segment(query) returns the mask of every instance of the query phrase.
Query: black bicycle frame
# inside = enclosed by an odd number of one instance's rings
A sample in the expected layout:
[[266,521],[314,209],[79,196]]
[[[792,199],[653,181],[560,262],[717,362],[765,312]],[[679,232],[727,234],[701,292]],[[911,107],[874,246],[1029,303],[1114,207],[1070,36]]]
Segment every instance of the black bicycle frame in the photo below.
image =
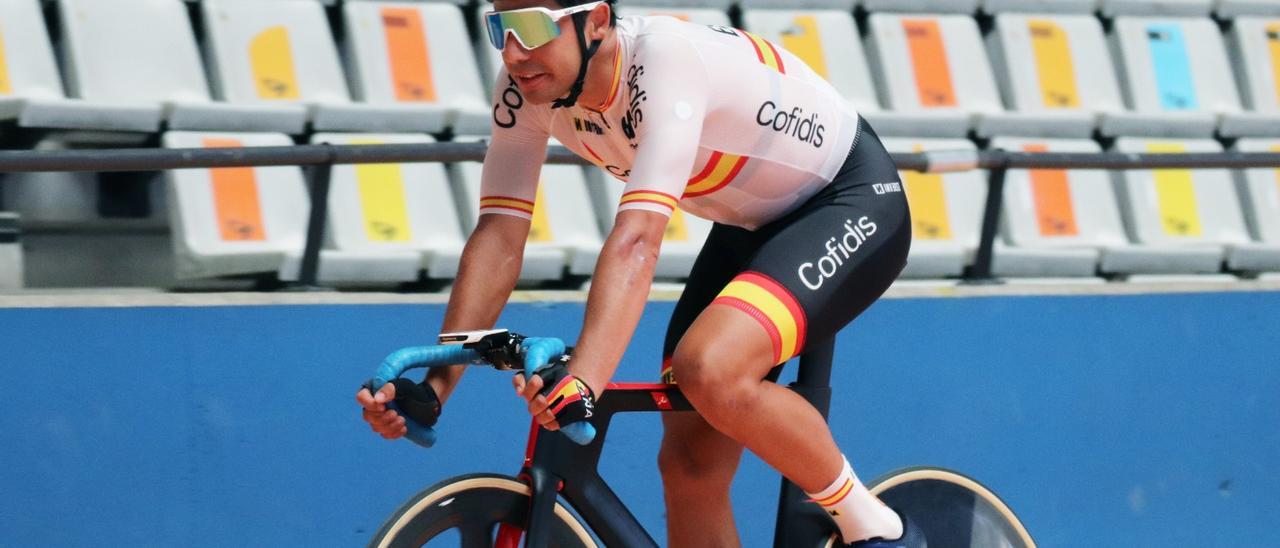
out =
[[[599,475],[598,464],[611,420],[616,413],[695,411],[676,385],[658,384],[616,383],[610,385],[596,407],[596,416],[591,420],[597,432],[593,441],[585,446],[577,445],[562,435],[542,432],[535,421],[532,426],[521,477],[532,486],[532,502],[525,534],[525,547],[536,548],[546,547],[557,495],[562,495],[581,516],[604,544],[610,547],[657,547],[655,541]],[[832,533],[830,518],[816,505],[807,501],[803,491],[783,477],[773,546],[819,546]],[[827,341],[809,347],[801,357],[797,381],[789,386],[817,408],[824,418],[828,416],[831,393],[829,382],[835,341]]]

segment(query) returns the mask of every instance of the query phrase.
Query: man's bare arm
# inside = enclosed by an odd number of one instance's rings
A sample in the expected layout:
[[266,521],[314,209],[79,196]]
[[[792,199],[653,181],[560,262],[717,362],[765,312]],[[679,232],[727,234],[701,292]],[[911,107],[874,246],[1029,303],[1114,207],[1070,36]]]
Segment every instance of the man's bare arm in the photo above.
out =
[[669,219],[664,215],[648,211],[628,210],[619,213],[615,225],[602,250],[591,284],[584,324],[570,370],[599,396],[612,377],[638,323],[648,298],[665,229]]
[[[459,272],[450,296],[442,328],[443,332],[479,330],[492,328],[510,296],[517,282],[530,225],[528,220],[506,215],[482,215],[463,252]],[[463,373],[464,367],[434,368],[426,377],[443,404],[449,397]]]

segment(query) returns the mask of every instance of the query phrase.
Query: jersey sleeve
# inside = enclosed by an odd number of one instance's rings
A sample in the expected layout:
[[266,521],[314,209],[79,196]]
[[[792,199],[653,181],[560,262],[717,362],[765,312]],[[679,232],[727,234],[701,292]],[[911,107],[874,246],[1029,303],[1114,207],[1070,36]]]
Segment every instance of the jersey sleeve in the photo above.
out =
[[671,216],[683,193],[697,156],[703,122],[706,114],[710,87],[708,73],[697,50],[684,38],[668,34],[648,36],[639,43],[637,58],[626,76],[628,85],[635,85],[629,112],[631,128],[635,131],[638,147],[631,175],[617,210],[647,210]]
[[539,107],[527,103],[513,80],[504,69],[499,76],[494,92],[492,139],[484,161],[480,195],[479,215],[500,214],[532,219],[541,168],[544,162],[550,133],[549,118]]

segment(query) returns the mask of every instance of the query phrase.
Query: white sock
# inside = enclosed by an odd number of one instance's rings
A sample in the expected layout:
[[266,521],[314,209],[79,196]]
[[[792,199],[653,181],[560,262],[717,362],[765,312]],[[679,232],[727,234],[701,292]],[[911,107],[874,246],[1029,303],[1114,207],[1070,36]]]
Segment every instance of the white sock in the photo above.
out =
[[849,463],[845,458],[842,472],[827,488],[818,493],[805,493],[815,502],[821,505],[835,522],[841,533],[843,542],[848,543],[878,537],[888,540],[895,540],[903,536],[902,523],[899,516],[868,491],[853,472]]

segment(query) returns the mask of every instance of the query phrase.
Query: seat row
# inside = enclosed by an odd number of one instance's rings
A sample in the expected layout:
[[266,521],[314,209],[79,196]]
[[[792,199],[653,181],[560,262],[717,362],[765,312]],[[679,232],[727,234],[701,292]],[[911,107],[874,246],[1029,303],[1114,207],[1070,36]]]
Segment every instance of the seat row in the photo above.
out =
[[[483,135],[490,129],[489,86],[501,64],[498,52],[467,32],[466,15],[455,3],[356,1],[344,2],[339,28],[333,28],[318,0],[202,0],[195,26],[182,0],[56,0],[59,38],[56,56],[37,0],[7,0],[0,4],[0,117],[24,127],[150,132],[162,129],[302,133],[309,131],[405,132]],[[982,136],[1089,137],[1096,129],[1107,135],[1202,137],[1280,137],[1280,14],[1234,17],[1225,38],[1216,23],[1206,16],[1116,16],[1108,33],[1094,14],[1001,12],[985,38],[972,15],[873,12],[867,18],[864,38],[850,10],[752,9],[744,10],[741,24],[803,57],[886,135],[957,137],[975,131]],[[623,15],[662,13],[708,24],[730,24],[724,9],[643,7],[626,2],[618,10]],[[892,6],[949,6],[948,2],[895,2]],[[1167,2],[1161,4],[1210,6],[1210,1]],[[1039,0],[1031,5],[1059,8],[1058,2]]]
[[[1111,173],[1093,170],[1014,170],[1009,173],[1002,233],[995,255],[995,273],[1008,277],[1087,277],[1105,274],[1217,273],[1223,271],[1280,272],[1280,169],[1233,172],[1225,170],[1154,170]],[[320,266],[320,279],[329,282],[390,282],[455,277],[465,237],[475,225],[479,207],[480,163],[338,166],[334,167],[327,235]],[[300,167],[265,167],[179,170],[167,174],[169,210],[180,278],[196,278],[271,272],[286,280],[297,279],[310,201]],[[563,165],[544,167],[521,277],[527,281],[591,275],[604,236],[610,228],[622,188],[597,170]],[[983,171],[940,174],[901,173],[912,211],[914,241],[904,278],[958,277],[974,258],[987,186]],[[668,227],[658,267],[659,278],[685,278],[710,228],[709,222],[677,212]],[[162,138],[166,147],[276,146],[291,142],[286,135],[170,132]],[[1221,151],[1215,141],[1124,138],[1115,147],[1122,152]],[[1083,140],[999,138],[992,144],[1012,151],[1098,152],[1095,142]],[[427,135],[316,134],[313,141],[348,144],[432,142]],[[974,149],[968,140],[885,138],[891,151]],[[1280,150],[1280,140],[1242,140],[1236,147],[1243,151]]]

